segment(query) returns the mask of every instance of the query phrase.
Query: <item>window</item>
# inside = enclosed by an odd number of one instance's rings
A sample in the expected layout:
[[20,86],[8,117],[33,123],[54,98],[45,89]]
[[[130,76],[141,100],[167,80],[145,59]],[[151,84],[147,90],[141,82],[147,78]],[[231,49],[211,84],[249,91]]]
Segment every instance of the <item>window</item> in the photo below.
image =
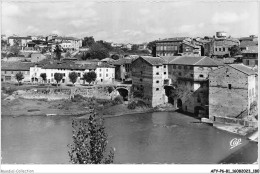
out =
[[[64,78],[65,77],[65,73],[63,73]],[[80,78],[80,74],[79,72],[79,76]]]
[[173,69],[176,69],[176,65],[173,65]]
[[187,69],[187,66],[184,66],[184,69]]
[[198,103],[202,102],[201,101],[200,97],[198,97],[197,100]]
[[156,68],[159,68],[159,66],[156,66]]
[[141,72],[140,70],[141,76],[143,74],[142,70]]
[[217,51],[217,48],[215,48],[215,51]]
[[221,48],[219,48],[219,51],[221,51]]
[[179,65],[178,68],[179,69],[183,68]]
[[225,48],[223,48],[224,53],[225,52]]
[[53,77],[53,73],[51,73],[51,77]]
[[13,74],[13,71],[11,71],[11,74]]
[[100,71],[101,73],[101,68]]
[[159,75],[159,72],[157,72],[156,75]]
[[258,60],[255,60],[255,65],[258,65]]
[[228,84],[228,88],[231,89],[231,84]]
[[204,76],[201,74],[198,76],[203,78]]
[[159,91],[159,88],[156,88],[156,91]]
[[140,79],[141,83],[143,80],[144,79]]
[[108,77],[108,74],[106,74],[106,77]]
[[101,75],[103,74],[99,74],[99,77],[103,76]]
[[106,72],[108,72],[108,69],[106,69]]
[[159,83],[159,80],[157,80],[156,83]]
[[246,65],[249,65],[249,60],[246,60]]
[[180,72],[177,74],[180,76],[183,74]]
[[166,75],[166,72],[163,73]]
[[166,65],[164,65],[164,68],[166,68]]

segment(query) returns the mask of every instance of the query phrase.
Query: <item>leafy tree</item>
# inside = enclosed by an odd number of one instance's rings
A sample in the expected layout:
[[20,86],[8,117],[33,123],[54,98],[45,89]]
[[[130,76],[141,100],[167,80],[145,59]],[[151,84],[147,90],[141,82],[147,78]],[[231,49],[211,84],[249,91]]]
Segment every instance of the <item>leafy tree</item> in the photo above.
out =
[[14,56],[18,56],[20,52],[19,46],[18,45],[14,45],[10,47],[10,51],[13,55]]
[[73,84],[73,86],[76,81],[77,81],[78,75],[76,72],[73,72],[69,73],[69,78],[70,80]]
[[91,56],[92,59],[99,59],[99,60],[109,57],[109,51],[103,46],[101,45],[103,44],[98,43],[94,43],[96,44],[93,44],[90,48],[89,52]]
[[105,131],[104,123],[104,119],[101,117],[97,117],[95,113],[91,114],[88,119],[73,120],[72,122],[73,134],[73,144],[69,144],[68,147],[71,149],[68,151],[71,163],[76,164],[109,164],[113,163],[114,155],[114,151],[111,149],[109,153],[110,154],[106,154],[107,146],[107,140],[108,136]]
[[147,44],[147,48],[150,50],[153,50],[154,47],[156,47],[156,41],[152,41]]
[[54,76],[55,81],[56,79],[57,85],[58,87],[58,83],[62,80],[63,76],[63,74],[61,73],[55,73]]
[[84,60],[90,59],[91,58],[91,54],[88,52],[84,52],[82,55],[81,59]]
[[82,46],[91,47],[95,42],[94,38],[92,37],[94,36],[89,36],[91,37],[84,37],[83,41],[82,42]]
[[83,79],[89,83],[89,84],[93,81],[95,81],[97,76],[95,72],[93,71],[88,72],[83,74]]
[[56,59],[60,60],[61,58],[61,53],[62,51],[59,45],[57,44],[54,50],[54,51],[56,58]]
[[117,60],[120,58],[119,55],[115,54],[111,56],[112,59]]
[[18,82],[18,86],[20,83],[20,81],[24,79],[24,76],[22,72],[18,72],[15,76],[15,77]]
[[132,44],[131,50],[133,51],[137,51],[139,47],[137,46],[139,45],[134,44],[133,46]]
[[102,40],[95,42],[100,44],[105,48],[110,51],[114,50],[112,49],[114,48],[110,45],[112,44],[105,41]]
[[45,74],[47,73],[41,73],[40,76],[45,83],[46,81],[47,75]]
[[230,50],[230,56],[233,57],[237,55],[241,55],[241,51],[239,47],[240,46],[235,45],[231,47]]
[[108,91],[110,94],[113,90],[114,92],[114,88],[111,86],[108,87]]

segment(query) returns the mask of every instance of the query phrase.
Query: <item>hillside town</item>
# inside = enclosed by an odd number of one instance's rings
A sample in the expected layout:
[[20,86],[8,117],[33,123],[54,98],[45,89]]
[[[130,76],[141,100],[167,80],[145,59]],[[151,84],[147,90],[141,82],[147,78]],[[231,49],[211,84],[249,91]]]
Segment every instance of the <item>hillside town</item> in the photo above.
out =
[[[2,114],[16,116],[23,115],[37,115],[37,110],[31,107],[37,107],[33,101],[21,102],[17,104],[11,102],[17,97],[28,99],[46,100],[50,102],[41,104],[46,108],[39,113],[47,116],[60,115],[85,115],[91,107],[76,103],[70,103],[66,100],[77,101],[79,97],[94,98],[114,103],[105,108],[105,104],[98,104],[98,111],[106,117],[117,116],[125,114],[164,111],[176,111],[193,117],[204,123],[215,126],[220,129],[248,137],[255,141],[259,141],[256,135],[258,116],[258,109],[257,105],[258,91],[258,38],[254,35],[238,38],[234,38],[223,31],[221,31],[212,36],[198,37],[177,37],[154,40],[148,43],[139,44],[129,43],[114,43],[101,40],[97,42],[92,36],[81,39],[72,37],[54,35],[42,36],[11,36],[1,35],[1,71],[2,93]],[[57,101],[66,99],[62,104]],[[23,106],[20,110],[17,105]],[[62,105],[63,109],[58,109]],[[117,107],[113,106],[119,104]]]

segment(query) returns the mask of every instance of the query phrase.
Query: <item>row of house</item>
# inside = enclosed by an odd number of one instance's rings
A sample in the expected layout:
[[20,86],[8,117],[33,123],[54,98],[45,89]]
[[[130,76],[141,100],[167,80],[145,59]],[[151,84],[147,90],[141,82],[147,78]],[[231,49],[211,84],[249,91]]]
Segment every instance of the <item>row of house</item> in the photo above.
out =
[[41,73],[46,73],[46,83],[56,83],[54,76],[55,73],[63,73],[63,78],[61,81],[62,84],[71,84],[69,77],[69,73],[74,72],[78,73],[78,78],[75,84],[84,84],[85,82],[83,79],[83,74],[92,71],[93,71],[97,74],[96,80],[94,83],[98,84],[102,84],[113,83],[115,78],[115,70],[114,66],[104,63],[99,63],[101,62],[94,63],[63,61],[55,61],[51,60],[51,61],[46,60],[38,63],[15,62],[9,63],[11,62],[2,62],[1,75],[1,80],[5,82],[16,82],[15,76],[18,72],[22,72],[24,76],[22,82],[39,83],[43,83],[43,79],[41,77]]
[[175,99],[170,102],[184,111],[197,114],[197,115],[201,114],[205,116],[241,117],[249,114],[251,105],[256,99],[256,82],[257,74],[250,68],[242,64],[232,64],[226,65],[217,63],[211,58],[204,56],[178,56],[156,57],[148,57],[142,56],[132,62],[132,81],[133,89],[143,93],[143,99],[150,103],[153,107],[170,101],[170,91],[175,91]]

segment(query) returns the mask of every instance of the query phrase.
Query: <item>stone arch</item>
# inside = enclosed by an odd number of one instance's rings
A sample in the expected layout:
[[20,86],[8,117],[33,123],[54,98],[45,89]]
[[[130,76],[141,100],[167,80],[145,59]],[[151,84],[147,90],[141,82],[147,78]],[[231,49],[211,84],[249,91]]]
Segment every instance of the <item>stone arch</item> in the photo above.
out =
[[127,88],[119,87],[117,88],[116,89],[122,97],[123,97],[124,101],[128,101],[129,95],[129,90]]
[[177,99],[177,108],[179,108],[179,110],[182,110],[182,101],[179,97],[179,99]]
[[168,98],[168,103],[172,103],[170,104],[174,105],[174,96],[172,95],[173,93],[174,87],[172,86],[166,85],[164,86],[165,92],[165,94]]

